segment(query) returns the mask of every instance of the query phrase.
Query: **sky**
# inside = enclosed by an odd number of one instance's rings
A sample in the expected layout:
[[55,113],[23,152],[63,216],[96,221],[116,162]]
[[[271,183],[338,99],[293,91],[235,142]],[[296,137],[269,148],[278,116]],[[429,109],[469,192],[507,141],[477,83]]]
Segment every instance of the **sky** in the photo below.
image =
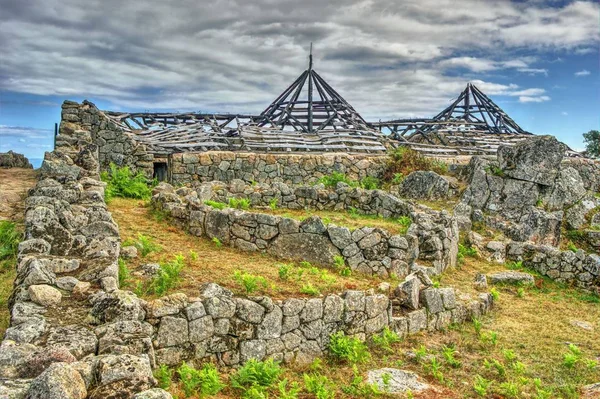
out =
[[11,149],[37,159],[52,148],[54,123],[59,122],[61,101],[89,99],[101,109],[127,111],[198,111],[260,114],[307,66],[309,45],[313,43],[314,67],[367,121],[412,117],[432,117],[444,108],[472,81],[524,129],[537,134],[552,134],[575,149],[584,149],[582,133],[600,128],[600,6],[597,1],[365,0],[183,0],[179,1],[77,0],[0,0],[0,153]]

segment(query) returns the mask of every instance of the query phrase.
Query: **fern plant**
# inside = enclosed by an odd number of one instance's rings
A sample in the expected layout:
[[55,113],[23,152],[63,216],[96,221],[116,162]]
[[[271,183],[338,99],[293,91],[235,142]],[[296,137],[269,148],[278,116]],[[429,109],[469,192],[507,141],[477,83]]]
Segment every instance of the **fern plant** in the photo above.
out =
[[107,201],[115,197],[131,198],[138,199],[147,199],[151,197],[150,181],[141,173],[134,174],[128,166],[118,167],[112,162],[109,166],[109,171],[105,171],[101,173],[101,180],[107,183],[105,191],[105,196]]

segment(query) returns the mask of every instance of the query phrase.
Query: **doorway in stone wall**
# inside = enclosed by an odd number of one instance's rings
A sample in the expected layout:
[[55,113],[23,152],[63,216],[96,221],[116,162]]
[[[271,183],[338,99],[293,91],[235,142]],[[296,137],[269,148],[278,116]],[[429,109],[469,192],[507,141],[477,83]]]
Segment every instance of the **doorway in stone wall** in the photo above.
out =
[[167,181],[168,177],[168,166],[166,162],[154,162],[153,178],[159,181]]

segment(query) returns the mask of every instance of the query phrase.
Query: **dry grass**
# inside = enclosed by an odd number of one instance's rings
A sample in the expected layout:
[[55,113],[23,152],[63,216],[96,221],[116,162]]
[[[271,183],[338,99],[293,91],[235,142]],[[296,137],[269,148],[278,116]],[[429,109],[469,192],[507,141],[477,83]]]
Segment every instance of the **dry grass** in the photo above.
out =
[[398,219],[393,219],[372,215],[365,215],[356,213],[319,210],[310,209],[294,210],[282,208],[273,210],[269,208],[257,208],[255,211],[291,218],[298,220],[303,220],[311,216],[318,216],[323,220],[325,224],[333,223],[339,226],[344,226],[354,230],[363,227],[377,227],[388,231],[393,234],[403,234],[407,231],[407,226],[400,223]]
[[[171,226],[165,221],[155,217],[143,201],[119,198],[115,198],[108,206],[119,227],[122,241],[136,240],[139,234],[151,237],[152,241],[162,247],[161,251],[149,253],[146,257],[141,257],[128,261],[128,267],[133,274],[143,264],[153,262],[158,263],[170,261],[177,253],[186,257],[186,266],[183,270],[183,279],[176,291],[184,292],[192,296],[197,295],[198,287],[204,282],[215,282],[236,292],[242,294],[246,291],[234,278],[234,272],[239,271],[263,277],[267,280],[267,288],[259,285],[259,289],[252,294],[263,294],[278,298],[293,296],[308,296],[302,293],[303,286],[310,284],[322,294],[334,292],[341,292],[347,289],[366,289],[375,287],[382,279],[354,274],[349,277],[344,277],[331,270],[299,265],[286,260],[281,260],[265,254],[245,252],[226,246],[217,247],[211,240],[205,237],[200,238],[185,233],[177,227]],[[286,280],[279,279],[279,267],[283,264],[291,265],[290,277]],[[139,279],[133,276],[130,287],[134,288]]]

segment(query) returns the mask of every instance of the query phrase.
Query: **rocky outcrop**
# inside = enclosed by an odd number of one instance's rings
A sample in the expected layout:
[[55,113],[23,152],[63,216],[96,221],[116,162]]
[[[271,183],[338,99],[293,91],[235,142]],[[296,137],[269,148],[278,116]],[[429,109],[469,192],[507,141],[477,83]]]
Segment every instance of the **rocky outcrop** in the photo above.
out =
[[0,153],[0,167],[7,168],[20,168],[33,169],[33,167],[27,158],[22,154],[16,153],[10,150],[6,153]]
[[575,167],[575,163],[562,164],[566,147],[551,136],[539,136],[524,141],[513,147],[500,147],[497,162],[487,162],[477,157],[471,158],[468,186],[455,210],[461,228],[468,230],[473,222],[484,223],[488,226],[502,231],[506,236],[515,241],[531,241],[537,244],[558,246],[561,236],[561,228],[565,219],[568,228],[578,228],[587,222],[587,216],[597,206],[593,193]]

